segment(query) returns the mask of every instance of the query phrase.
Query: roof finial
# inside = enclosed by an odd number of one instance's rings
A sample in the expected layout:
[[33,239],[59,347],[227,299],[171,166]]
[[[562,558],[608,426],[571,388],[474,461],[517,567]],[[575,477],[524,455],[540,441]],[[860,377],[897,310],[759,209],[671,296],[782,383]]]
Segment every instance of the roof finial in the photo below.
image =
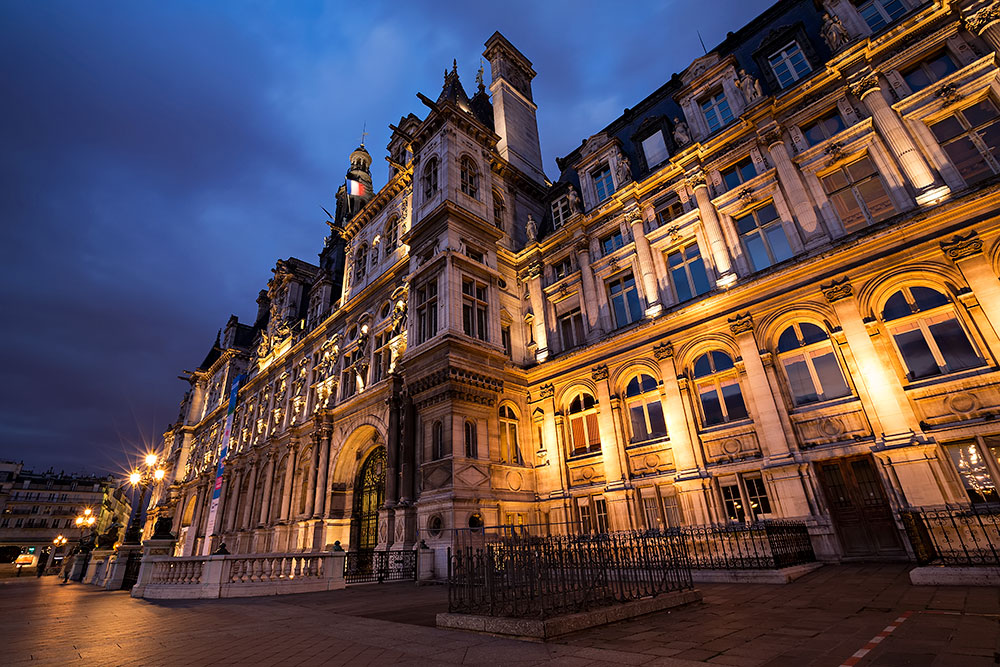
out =
[[452,72],[455,74],[457,74],[457,59],[453,59],[453,68]]
[[480,65],[476,76],[476,80],[478,87],[479,91],[485,91],[484,78],[484,72],[483,61],[480,57]]
[[361,136],[361,140],[360,144],[361,148],[365,148],[365,139],[368,133],[366,131],[366,120],[363,124],[363,131]]

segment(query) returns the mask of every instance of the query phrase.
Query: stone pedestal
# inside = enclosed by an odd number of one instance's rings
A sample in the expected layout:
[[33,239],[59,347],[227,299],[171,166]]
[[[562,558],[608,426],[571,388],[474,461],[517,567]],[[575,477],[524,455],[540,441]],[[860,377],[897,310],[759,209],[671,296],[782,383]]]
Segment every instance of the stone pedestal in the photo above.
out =
[[114,553],[112,549],[102,549],[93,551],[83,576],[82,582],[93,585],[103,585],[107,566]]
[[[111,571],[105,582],[105,590],[120,590],[123,582],[128,561],[131,554],[142,552],[142,545],[123,545],[119,546],[113,561],[110,564]],[[171,549],[173,545],[171,542]]]
[[176,541],[171,537],[163,537],[145,540],[140,548],[133,545],[123,545],[119,547],[117,556],[114,562],[115,566],[105,585],[106,590],[118,590],[121,586],[129,553],[141,548],[143,556],[143,561],[141,565],[137,582],[131,593],[132,597],[142,597],[145,583],[148,579],[146,569],[151,557],[166,557],[173,556]]
[[422,542],[416,549],[417,555],[417,582],[428,582],[435,580],[435,550],[428,547]]
[[393,543],[390,548],[395,551],[410,550],[414,549],[416,545],[417,529],[417,514],[416,507],[409,504],[399,504],[394,509]]

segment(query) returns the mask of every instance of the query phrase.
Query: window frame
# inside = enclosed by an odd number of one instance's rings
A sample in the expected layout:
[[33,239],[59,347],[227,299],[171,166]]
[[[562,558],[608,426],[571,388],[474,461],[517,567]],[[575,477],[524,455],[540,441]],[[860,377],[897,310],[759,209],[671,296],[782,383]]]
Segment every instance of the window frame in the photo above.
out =
[[599,204],[610,198],[616,190],[611,168],[609,162],[604,162],[591,169],[589,173],[594,190],[595,196]]
[[463,432],[464,438],[464,450],[466,458],[476,459],[479,458],[478,453],[478,431],[476,421],[466,418],[464,422]]
[[[605,288],[612,320],[617,330],[640,322],[644,317],[644,312],[642,296],[633,271],[625,270],[605,280]],[[622,308],[630,317],[629,321],[620,323],[615,303],[617,298],[621,298]],[[621,291],[616,295],[613,290],[616,285],[621,285]],[[635,296],[634,304],[630,297],[631,293]],[[633,313],[633,304],[636,308]]]
[[[691,369],[691,377],[698,400],[699,414],[702,428],[710,428],[750,419],[750,413],[739,377],[740,373],[736,366],[732,356],[726,351],[719,349],[713,349],[704,352],[695,359]],[[719,406],[722,417],[721,421],[709,421],[707,415],[704,402],[702,387],[710,387],[713,391]],[[735,386],[738,391],[744,414],[735,418],[730,416],[730,410],[722,387]],[[694,369],[700,360],[707,356],[709,362],[710,372],[704,375],[698,376]],[[720,354],[725,356],[730,366],[721,370],[717,369],[714,354]]]
[[[647,443],[667,437],[666,421],[660,391],[660,383],[655,376],[643,371],[632,376],[625,385],[625,389],[622,393],[622,399],[625,405],[627,431],[630,435],[630,444]],[[643,417],[645,433],[637,435],[633,418],[633,407],[638,407]],[[659,420],[662,424],[662,433],[654,430],[650,407],[653,404],[659,413]],[[638,382],[639,394],[629,394],[628,387],[634,380]],[[643,390],[643,378],[650,378],[653,382],[653,388]]]
[[[899,213],[884,179],[878,169],[876,161],[867,152],[839,164],[818,176],[821,188],[841,223],[846,233],[850,234],[890,218]],[[870,182],[876,182],[880,187],[883,194],[891,209],[884,215],[877,218],[873,215],[869,203],[861,192],[861,187]],[[864,225],[858,226],[851,222],[850,227],[835,202],[835,197],[844,196],[849,192],[858,206],[865,221]],[[848,168],[860,164],[864,159],[868,161],[872,169],[870,174],[856,181]],[[827,179],[838,173],[845,178],[846,185],[828,189]]]
[[431,199],[439,190],[439,161],[437,156],[432,156],[427,162],[423,169],[421,178],[425,200]]
[[[966,501],[973,506],[997,506],[1000,502],[1000,436],[993,434],[978,434],[967,438],[941,443],[944,457],[948,462],[961,490],[967,496]],[[983,462],[982,467],[992,483],[992,494],[978,492],[982,500],[976,500],[972,495],[975,490],[974,485],[967,485],[964,474],[950,451],[962,446],[971,446]],[[992,439],[996,443],[988,443],[986,439]],[[995,447],[995,452],[991,451]]]
[[[862,20],[874,34],[882,30],[901,18],[909,12],[909,8],[900,0],[869,0],[855,6],[858,14]],[[874,8],[879,15],[881,23],[877,26],[873,25],[865,15],[864,12],[867,8]],[[901,10],[899,14],[893,17],[883,5],[887,3],[894,3],[899,5]]]
[[[778,209],[773,200],[769,199],[761,205],[750,209],[746,209],[733,217],[733,222],[743,250],[750,264],[753,273],[765,270],[778,264],[793,258],[796,254]],[[753,256],[747,244],[747,239],[756,233],[762,241],[769,260],[769,265],[756,268]],[[777,259],[767,232],[775,228],[780,228],[790,253],[789,257]],[[760,212],[769,206],[773,208],[776,217],[761,224]],[[744,232],[740,230],[740,221],[752,217],[755,224],[754,229]]]
[[726,127],[735,120],[731,105],[724,90],[720,88],[707,94],[698,100],[697,103],[704,119],[710,135]]
[[[563,313],[556,318],[563,350],[569,350],[583,345],[586,341],[586,336],[583,324],[583,319],[582,310],[579,306]],[[572,344],[567,344],[567,336],[565,335],[567,326],[573,337]],[[579,340],[576,339],[579,332]]]
[[561,195],[551,202],[550,207],[553,223],[553,229],[560,229],[569,219],[572,215],[568,195]]
[[[785,90],[808,76],[813,70],[804,50],[797,40],[793,39],[767,56],[767,60],[781,89]],[[800,56],[802,61],[807,69],[801,73],[793,66],[795,53]],[[784,65],[786,71],[791,77],[787,83],[783,82],[782,77],[777,68],[780,65]],[[774,62],[777,57],[779,62]]]
[[434,336],[438,330],[438,315],[437,308],[439,291],[437,277],[428,280],[418,287],[416,291],[416,309],[417,329],[416,334],[417,344],[425,342]]
[[500,462],[510,465],[524,466],[524,460],[520,450],[520,444],[518,438],[518,432],[519,420],[515,411],[508,404],[502,404],[498,410],[498,414],[500,437],[499,441],[500,445]]
[[474,159],[467,155],[462,155],[459,160],[460,172],[460,188],[461,192],[474,199],[478,200],[479,184],[479,170]]
[[469,276],[463,276],[461,281],[462,287],[462,314],[463,334],[484,342],[489,342],[489,287],[484,283]]
[[[581,391],[577,393],[568,405],[567,411],[566,424],[569,431],[567,441],[570,447],[569,458],[581,457],[594,454],[599,454],[602,450],[600,435],[600,429],[598,404],[596,400],[590,393]],[[582,444],[577,442],[576,431],[574,423],[578,421],[581,425]],[[574,412],[573,405],[578,399],[580,403],[580,409]],[[594,404],[587,408],[587,403],[584,397],[589,397]]]
[[[987,94],[978,100],[959,109],[955,109],[945,116],[940,117],[926,124],[930,135],[937,143],[945,157],[965,184],[969,187],[1000,174],[1000,155],[994,156],[989,146],[979,134],[985,129],[1000,122],[1000,115],[988,123],[982,123],[973,127],[965,116],[965,111],[985,101],[989,102],[994,108],[1000,114],[1000,105],[992,95]],[[949,153],[946,147],[962,139],[966,138],[970,142],[982,161],[988,166],[992,174],[985,174],[971,180],[964,175],[958,165]],[[945,122],[949,119],[955,119],[962,128],[962,132],[944,140],[940,140],[934,132],[933,127]],[[997,146],[997,153],[1000,154],[1000,146]]]
[[[853,395],[853,390],[849,381],[849,374],[845,373],[843,362],[831,337],[824,327],[808,320],[796,320],[785,327],[779,336],[779,341],[788,330],[792,330],[799,344],[797,348],[781,351],[776,345],[775,356],[784,375],[789,394],[795,407],[812,405]],[[820,356],[819,352],[832,355],[839,371],[847,393],[829,396],[822,383],[820,374],[816,368],[814,359]],[[786,362],[800,356],[807,369],[816,400],[802,400],[796,395]],[[821,330],[825,337],[809,343],[804,343],[805,337],[802,331],[801,324],[809,324]]]
[[[713,287],[704,256],[696,239],[692,239],[690,242],[664,252],[664,260],[670,284],[677,302],[682,303],[692,300],[711,291]],[[674,274],[678,271],[682,271],[692,296],[683,299],[677,285],[677,279]],[[700,264],[706,287],[702,292],[697,290],[695,278],[692,271],[692,266]],[[675,266],[671,264],[671,257],[678,254],[681,256],[680,263]],[[693,248],[697,254],[695,258],[688,257],[688,252]]]

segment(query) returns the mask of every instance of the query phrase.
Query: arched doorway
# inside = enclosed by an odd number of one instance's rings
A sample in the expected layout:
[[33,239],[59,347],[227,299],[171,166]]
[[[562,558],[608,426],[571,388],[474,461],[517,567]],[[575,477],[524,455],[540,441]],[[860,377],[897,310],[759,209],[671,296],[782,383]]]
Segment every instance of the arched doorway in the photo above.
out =
[[355,551],[374,551],[378,541],[378,520],[379,510],[383,505],[385,493],[385,468],[386,456],[385,449],[380,446],[369,454],[359,472],[354,489],[352,524],[351,549]]

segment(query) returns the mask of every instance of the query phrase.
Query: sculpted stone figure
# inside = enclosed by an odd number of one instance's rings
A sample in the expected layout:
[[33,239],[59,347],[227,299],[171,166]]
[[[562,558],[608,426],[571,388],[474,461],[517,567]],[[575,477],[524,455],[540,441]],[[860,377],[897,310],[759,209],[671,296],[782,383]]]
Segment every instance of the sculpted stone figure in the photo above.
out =
[[573,214],[581,212],[580,198],[574,186],[570,184],[567,191],[567,196],[571,214]]
[[623,154],[619,154],[617,166],[617,175],[619,184],[624,183],[632,179],[630,163],[627,157]]
[[751,104],[762,97],[762,91],[758,80],[741,68],[738,78],[738,84],[743,94],[747,104]]
[[687,123],[675,117],[673,120],[674,124],[673,135],[674,139],[678,146],[684,145],[690,143],[691,137]]
[[821,32],[824,39],[832,52],[836,52],[849,41],[850,38],[845,27],[839,17],[824,13],[823,17],[824,23]]
[[527,237],[529,243],[533,243],[537,241],[538,229],[537,224],[530,212],[527,217],[526,228]]

